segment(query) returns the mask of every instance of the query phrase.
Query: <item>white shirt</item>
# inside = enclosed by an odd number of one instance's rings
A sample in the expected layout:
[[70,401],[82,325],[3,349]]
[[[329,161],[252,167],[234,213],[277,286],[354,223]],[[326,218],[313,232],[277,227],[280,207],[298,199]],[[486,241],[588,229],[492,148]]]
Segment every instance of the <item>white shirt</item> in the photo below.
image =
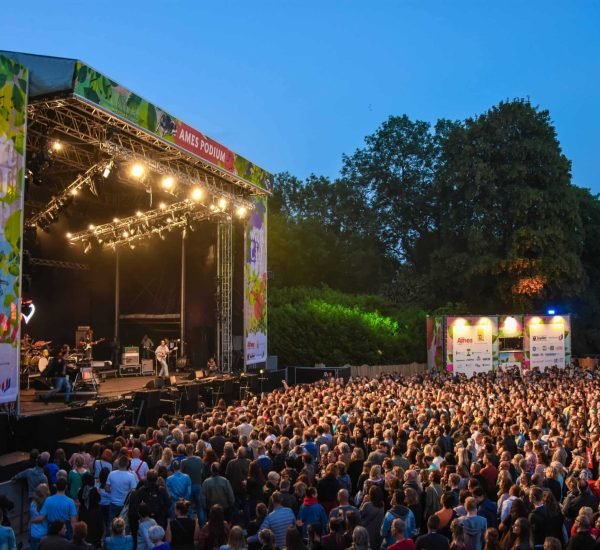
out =
[[165,345],[160,345],[156,348],[155,352],[156,356],[159,360],[165,359],[168,355],[169,350],[167,346]]
[[149,468],[148,464],[144,461],[139,458],[132,458],[130,469],[133,474],[137,476],[140,481],[145,478]]
[[107,484],[110,488],[110,496],[111,504],[118,506],[123,506],[127,496],[131,490],[136,488],[138,481],[136,476],[130,471],[114,470],[108,475]]

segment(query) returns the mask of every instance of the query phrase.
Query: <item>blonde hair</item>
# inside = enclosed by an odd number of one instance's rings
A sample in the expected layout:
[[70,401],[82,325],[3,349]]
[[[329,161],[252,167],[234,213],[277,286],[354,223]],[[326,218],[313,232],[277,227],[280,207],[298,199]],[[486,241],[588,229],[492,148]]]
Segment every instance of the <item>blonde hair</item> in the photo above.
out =
[[231,528],[228,539],[228,545],[230,550],[241,550],[246,548],[246,543],[243,531],[241,527],[236,525]]

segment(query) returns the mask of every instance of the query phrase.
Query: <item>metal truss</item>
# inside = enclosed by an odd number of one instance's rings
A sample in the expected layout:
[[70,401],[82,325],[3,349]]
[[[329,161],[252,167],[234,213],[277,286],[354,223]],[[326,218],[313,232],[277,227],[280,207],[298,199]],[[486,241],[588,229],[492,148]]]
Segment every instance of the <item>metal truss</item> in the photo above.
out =
[[232,202],[237,206],[243,206],[249,210],[253,208],[253,203],[245,198],[241,193],[234,193],[220,185],[215,177],[200,174],[197,170],[180,164],[175,164],[170,161],[158,161],[151,157],[146,156],[144,153],[138,153],[127,149],[111,141],[105,141],[100,144],[101,149],[116,159],[142,162],[147,168],[153,172],[163,175],[173,176],[177,181],[177,183],[189,186],[195,186],[200,185],[214,196],[227,199]]
[[88,264],[57,260],[38,258],[30,258],[30,264],[34,266],[46,267],[55,268],[77,270],[83,270],[85,271],[90,270],[90,266]]
[[219,221],[218,227],[217,250],[217,307],[218,311],[217,336],[217,352],[218,364],[223,372],[231,372],[233,364],[232,343],[232,297],[233,273],[232,222],[230,217]]
[[138,214],[122,219],[115,219],[115,221],[97,226],[92,225],[86,230],[76,233],[66,235],[71,243],[82,242],[86,248],[94,242],[114,248],[126,244],[131,244],[142,239],[155,235],[163,238],[164,233],[177,228],[183,228],[196,222],[216,216],[221,217],[232,217],[225,211],[212,204],[208,207],[190,200],[186,200],[165,207]]
[[106,164],[106,160],[94,164],[86,170],[86,172],[77,176],[75,180],[69,185],[58,195],[53,197],[43,210],[39,211],[24,222],[26,227],[35,227],[45,220],[50,221],[54,218],[71,197],[78,193],[80,189],[86,185],[93,186],[93,177],[101,172]]
[[45,100],[34,102],[29,106],[29,116],[32,120],[86,143],[98,146],[108,138],[122,147],[135,153],[155,159],[160,162],[176,162],[179,171],[195,168],[199,173],[195,179],[200,180],[200,174],[212,174],[225,184],[230,184],[232,194],[237,189],[251,195],[270,195],[269,191],[235,176],[223,169],[190,153],[164,138],[159,137],[96,106],[79,97],[72,97],[59,99]]

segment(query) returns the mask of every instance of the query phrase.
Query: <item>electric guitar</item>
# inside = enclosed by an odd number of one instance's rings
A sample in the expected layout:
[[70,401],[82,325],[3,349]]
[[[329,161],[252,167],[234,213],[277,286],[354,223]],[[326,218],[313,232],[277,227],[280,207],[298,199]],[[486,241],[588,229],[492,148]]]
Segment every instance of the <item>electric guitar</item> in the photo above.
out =
[[91,350],[93,346],[106,340],[106,338],[100,338],[100,339],[90,342],[84,342],[82,348],[85,351]]

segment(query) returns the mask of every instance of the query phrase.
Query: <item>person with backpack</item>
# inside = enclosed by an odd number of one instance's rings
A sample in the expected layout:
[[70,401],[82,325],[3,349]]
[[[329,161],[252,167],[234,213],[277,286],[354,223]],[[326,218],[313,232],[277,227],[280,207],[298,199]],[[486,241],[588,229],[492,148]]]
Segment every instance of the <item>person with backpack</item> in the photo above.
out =
[[393,521],[398,518],[402,519],[404,523],[404,536],[407,538],[414,538],[418,533],[415,518],[413,513],[408,507],[404,506],[405,494],[403,490],[396,490],[392,497],[390,510],[385,514],[380,533],[383,539],[381,546],[381,550],[386,550],[388,546],[396,542],[391,529]]
[[170,498],[166,489],[158,484],[158,475],[156,471],[150,470],[147,475],[146,480],[140,483],[137,489],[132,493],[128,503],[128,512],[129,528],[132,536],[136,537],[138,532],[139,518],[139,509],[141,505],[145,505],[148,510],[148,514],[150,518],[154,519],[157,524],[166,527],[167,517],[170,504]]

